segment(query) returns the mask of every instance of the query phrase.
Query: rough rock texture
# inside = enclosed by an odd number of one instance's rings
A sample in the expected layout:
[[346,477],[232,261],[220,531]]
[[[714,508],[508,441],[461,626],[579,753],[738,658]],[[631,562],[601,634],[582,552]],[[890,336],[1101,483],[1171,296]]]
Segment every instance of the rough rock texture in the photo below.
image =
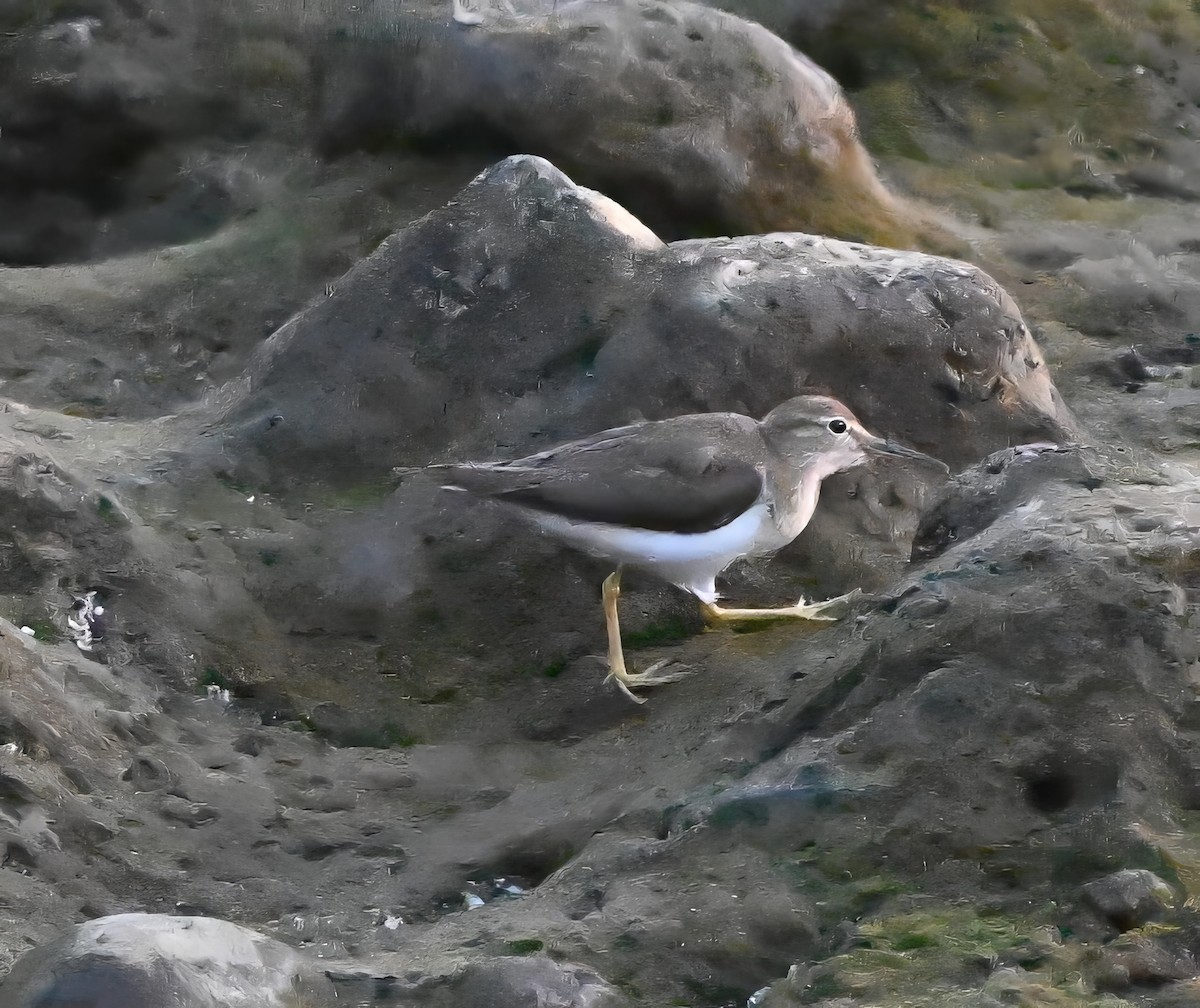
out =
[[[441,53],[447,100],[527,67],[566,83],[603,77],[562,63],[649,45],[631,68],[673,103],[648,141],[563,159],[573,178],[603,182],[596,166],[639,167],[693,115],[696,135],[733,143],[753,117],[742,95],[779,96],[802,77],[758,78],[750,62],[734,68],[734,94],[714,106],[703,77],[748,40],[761,56],[786,51],[736,22],[727,51],[678,29],[713,17],[693,8],[597,3],[560,13],[559,26],[595,14],[594,42],[490,8],[478,30],[450,24],[446,5],[308,3],[178,3],[166,17],[136,0],[3,7],[4,242],[13,260],[67,264],[0,270],[0,617],[0,952],[5,963],[92,917],[143,911],[224,918],[309,951],[330,973],[341,1004],[595,1003],[825,1006],[1180,1005],[1196,1003],[1200,880],[1197,599],[1200,544],[1192,367],[1195,229],[1184,186],[1117,199],[995,183],[1059,147],[1095,146],[1098,101],[1054,78],[1071,115],[1046,137],[1028,100],[973,120],[954,86],[919,101],[925,119],[889,124],[928,146],[923,163],[888,165],[907,179],[958,172],[974,250],[991,268],[796,234],[664,243],[633,216],[531,157],[503,163],[454,196],[495,157],[496,134],[427,128],[416,109],[380,102],[384,136],[346,133],[363,69],[372,95],[436,92],[435,61],[392,59],[416,38]],[[611,423],[712,407],[759,412],[814,384],[845,397],[871,426],[947,458],[954,478],[883,466],[827,486],[818,521],[777,561],[730,572],[731,595],[763,603],[865,586],[875,591],[838,624],[702,633],[692,605],[669,588],[630,577],[624,611],[631,658],[685,660],[694,674],[637,709],[600,681],[599,566],[485,507],[465,507],[391,468],[438,459],[513,455]],[[926,25],[961,79],[995,48],[1148,59],[1139,7],[1122,45],[1039,8],[1019,24],[984,4],[888,8]],[[1083,886],[1116,872],[1150,870],[1182,896],[1161,918],[1121,934],[1083,898]],[[97,589],[112,628],[103,651],[82,655],[63,634],[71,595]],[[1193,121],[1187,71],[1173,92],[1153,59],[1102,94],[1170,93],[1170,131]],[[1082,424],[1071,420],[1017,307],[989,273],[1017,291]],[[985,120],[1007,162],[962,154]],[[585,118],[609,124],[624,95],[618,80]],[[516,81],[521,124],[551,100]],[[1183,5],[1155,4],[1157,23],[1186,28]],[[671,87],[699,52],[694,93]],[[699,203],[730,206],[720,176]],[[665,234],[711,233],[685,214]],[[779,177],[745,153],[768,193]],[[881,40],[907,58],[915,35]],[[1023,56],[1011,72],[1038,83]]]
[[[424,461],[434,442],[470,452],[586,431],[629,418],[633,411],[739,409],[758,415],[805,387],[831,389],[871,423],[963,464],[1004,439],[1066,438],[1073,424],[1013,300],[985,274],[965,263],[804,235],[787,234],[663,244],[639,224],[581,188],[542,159],[518,156],[484,173],[450,204],[391,238],[267,342],[241,381],[219,393],[227,417],[212,433],[239,460],[259,455],[266,460],[259,480],[296,479],[295,465],[282,477],[271,473],[271,458],[302,462],[304,477],[334,479],[338,468],[385,472],[388,465]],[[532,282],[555,290],[553,300],[518,299],[516,293]],[[481,357],[503,367],[503,377],[477,369]]]
[[1174,904],[1174,897],[1170,886],[1152,872],[1144,870],[1123,870],[1085,884],[1083,888],[1084,899],[1113,924],[1123,930],[1139,927],[1163,915]]
[[[124,638],[114,646],[173,675],[235,685],[276,721],[307,717],[319,732],[341,741],[420,737],[444,712],[396,710],[399,696],[488,695],[480,677],[559,669],[596,647],[594,591],[604,571],[489,508],[467,508],[418,479],[392,493],[394,465],[520,451],[635,418],[706,409],[736,409],[759,415],[804,387],[841,394],[868,424],[954,462],[1025,437],[1069,437],[1073,424],[1012,301],[984,275],[962,263],[796,235],[664,245],[619,206],[571,182],[541,159],[517,158],[486,173],[451,205],[397,234],[267,342],[247,372],[174,421],[132,429],[11,407],[11,434],[36,433],[42,448],[12,452],[14,508],[29,517],[8,558],[16,577],[5,614],[18,623],[47,623],[69,590],[120,592]],[[831,481],[819,520],[782,563],[751,568],[731,585],[764,598],[880,587],[900,568],[929,473],[895,466]],[[631,630],[669,639],[697,627],[694,608],[676,594],[659,594],[629,614]],[[366,722],[354,712],[365,681],[379,702]],[[559,292],[554,300],[514,298],[514,291],[543,284]],[[286,682],[267,683],[282,654],[292,671]],[[488,607],[462,606],[463,599],[489,598]]]
[[[449,206],[394,236],[268,341],[246,374],[213,397],[217,419],[197,442],[211,471],[251,493],[362,501],[386,497],[392,466],[520,453],[640,417],[729,409],[758,416],[799,391],[811,388],[841,396],[865,423],[957,465],[1015,440],[1072,438],[1073,423],[1013,302],[989,278],[964,263],[798,235],[662,244],[637,223],[539,159],[516,157],[483,174]],[[291,547],[264,581],[270,615],[296,630],[391,636],[419,673],[445,660],[443,627],[451,620],[461,641],[524,654],[536,670],[556,667],[596,644],[578,629],[595,621],[594,587],[608,571],[527,531],[507,513],[450,499],[418,478],[356,518],[345,532],[326,528],[317,539],[336,542],[366,524],[401,530],[378,542],[371,557],[339,546],[321,572]],[[739,598],[823,597],[856,587],[878,589],[906,563],[905,536],[912,530],[930,473],[893,465],[830,480],[812,529],[774,564],[749,568],[730,583]],[[631,629],[696,625],[694,607],[672,595],[631,616]],[[550,610],[572,614],[541,630],[527,614]],[[529,285],[555,290],[552,300],[515,296]],[[489,598],[487,608],[461,606],[462,598]]]
[[77,926],[69,935],[25,954],[0,985],[0,1001],[8,1008],[45,1008],[58,1005],[90,1008],[280,1008],[333,1005],[334,992],[328,979],[294,949],[246,928],[210,918],[131,913],[99,918]]
[[[689,637],[693,623],[661,628],[686,602],[659,588],[635,593],[628,626],[699,671],[635,713],[583,655],[598,646],[597,567],[487,508],[461,509],[418,480],[391,490],[393,464],[514,452],[638,415],[733,407],[757,413],[805,386],[843,394],[868,424],[959,463],[1013,439],[1074,436],[1072,423],[1011,300],[969,265],[795,235],[664,245],[632,217],[537,159],[514,159],[485,174],[451,205],[396,235],[266,343],[246,374],[178,418],[152,425],[101,423],[11,405],[0,426],[11,446],[3,484],[17,527],[6,555],[15,579],[8,606],[41,640],[5,631],[12,789],[9,914],[41,922],[18,932],[43,941],[77,916],[147,907],[249,922],[318,953],[348,996],[375,988],[394,1000],[445,1003],[500,983],[570,1003],[621,996],[655,1004],[683,995],[713,1006],[748,996],[795,963],[829,955],[831,984],[848,939],[838,924],[890,891],[894,914],[910,913],[901,879],[932,863],[919,891],[942,900],[968,888],[1003,911],[1005,887],[1016,883],[1025,905],[1147,857],[1154,840],[1127,832],[1131,815],[1147,830],[1195,792],[1181,742],[1165,727],[1186,717],[1188,684],[1166,672],[1194,660],[1184,565],[1154,566],[1196,550],[1188,522],[1145,519],[1114,540],[1113,513],[1168,512],[1184,489],[1110,488],[1102,461],[1060,449],[1005,450],[958,475],[919,526],[924,471],[883,472],[833,486],[807,538],[831,586],[887,586],[884,600],[831,627]],[[103,666],[53,640],[70,590],[100,589],[116,628]],[[783,560],[734,579],[735,588],[782,591],[798,570]],[[1079,859],[1079,878],[1024,841],[1035,833]],[[878,879],[863,890],[833,886],[841,864]],[[1122,719],[1106,721],[1109,677],[1124,684]],[[519,958],[544,952],[582,967],[527,965]],[[895,551],[915,533],[916,568]],[[551,301],[514,296],[533,287],[556,290]],[[193,701],[174,688],[216,687]]]
[[[1168,808],[1192,808],[1194,793],[1191,668],[1197,656],[1193,609],[1186,602],[1194,577],[1176,566],[1175,557],[1195,556],[1197,527],[1169,519],[1196,491],[1084,485],[1056,452],[1004,452],[960,476],[934,527],[967,523],[1002,481],[1024,485],[1023,500],[981,531],[964,534],[914,573],[882,614],[865,623],[863,644],[840,651],[828,668],[809,676],[777,713],[779,728],[817,726],[817,739],[786,732],[767,736],[769,746],[787,751],[765,776],[761,767],[719,800],[710,816],[731,806],[761,844],[776,835],[810,848],[816,865],[824,852],[854,850],[851,863],[883,873],[883,881],[922,870],[925,890],[961,887],[969,877],[994,895],[1008,885],[1035,901],[1074,876],[1081,882],[1103,864],[1136,861],[1172,850]],[[808,1003],[813,987],[857,998],[920,996],[924,974],[961,931],[966,941],[1012,954],[1020,943],[997,928],[983,941],[949,917],[936,932],[918,902],[909,914],[892,917],[825,963],[798,971],[760,1000],[766,1006]],[[846,813],[872,825],[866,836],[825,833],[835,819],[801,815],[824,793]],[[872,950],[876,956],[905,950],[918,960],[911,970],[881,958],[881,971],[863,972]],[[1094,962],[1086,970],[1100,988],[1110,989],[1114,973]],[[1070,959],[1058,948],[1022,962]],[[1108,715],[1111,689],[1121,691],[1116,718]],[[1153,982],[1180,975],[1177,963]],[[960,654],[956,641],[971,640],[969,655]],[[958,984],[971,987],[965,961]],[[1122,514],[1141,530],[1127,530]]]
[[[634,0],[525,5],[526,13],[498,12],[476,31],[451,22],[449,0],[353,5],[307,0],[263,4],[182,2],[163,9],[139,2],[91,0],[67,11],[18,3],[0,14],[4,60],[0,114],[8,141],[0,158],[4,224],[0,226],[0,262],[41,264],[75,260],[194,240],[269,202],[279,189],[303,184],[283,149],[310,150],[335,160],[357,149],[397,152],[414,166],[424,157],[462,152],[480,168],[499,153],[528,151],[555,158],[621,198],[670,236],[799,228],[897,245],[934,231],[883,186],[858,138],[852,110],[829,74],[758,24],[697,4]],[[394,173],[380,193],[395,204],[412,198],[394,190],[406,181]]]
[[481,146],[543,154],[610,194],[665,236],[800,229],[900,246],[911,243],[919,229],[915,214],[884,189],[858,137],[853,113],[836,82],[818,66],[759,25],[698,4],[652,0],[586,1],[560,4],[554,14],[490,16],[484,29],[467,31],[443,23],[424,32],[378,33],[375,52],[365,59],[354,44],[341,61],[336,50],[327,55],[330,84],[323,97],[318,142],[331,154],[391,137],[425,145],[454,142],[454,136],[473,136]]
[[1154,942],[1141,935],[1123,937],[1107,945],[1101,953],[1101,964],[1097,972],[1096,985],[1100,991],[1127,992],[1136,985],[1157,986],[1173,981],[1194,979],[1198,972],[1196,960],[1191,953],[1177,942],[1172,940]]
[[557,964],[544,956],[529,959],[503,958],[467,967],[456,979],[423,1003],[451,1008],[488,1008],[493,1005],[536,1005],[548,1008],[620,1008],[629,1002],[612,987],[589,970]]
[[[470,178],[502,156],[525,150],[561,157],[580,180],[616,191],[674,236],[798,228],[888,244],[909,244],[909,227],[878,182],[854,131],[852,114],[829,77],[759,27],[702,7],[597,3],[573,5],[548,19],[549,3],[475,31],[451,23],[447,0],[347,5],[333,0],[275,0],[268,4],[180,0],[167,9],[137,0],[87,0],[69,7],[21,2],[0,8],[0,263],[45,265],[48,272],[7,271],[0,293],[0,381],[16,400],[93,418],[148,418],[177,408],[238,373],[260,341],[397,227],[444,203]],[[593,72],[597,60],[626,68],[605,76]],[[60,293],[48,304],[43,283]]]

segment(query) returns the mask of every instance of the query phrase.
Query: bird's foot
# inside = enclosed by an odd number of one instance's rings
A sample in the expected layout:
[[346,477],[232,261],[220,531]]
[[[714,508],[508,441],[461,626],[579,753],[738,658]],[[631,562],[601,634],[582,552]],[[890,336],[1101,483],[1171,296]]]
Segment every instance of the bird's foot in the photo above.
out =
[[712,603],[703,603],[703,612],[707,619],[718,621],[729,621],[797,618],[816,622],[833,622],[840,619],[847,605],[862,596],[860,588],[851,592],[822,602],[808,603],[802,598],[792,606],[773,608],[724,608]]
[[[694,668],[675,659],[664,659],[656,662],[641,672],[630,672],[622,662],[619,666],[611,663],[607,657],[593,656],[609,666],[609,672],[604,681],[614,681],[619,689],[630,699],[636,703],[643,704],[646,698],[637,696],[632,690],[668,684],[679,681],[694,672]],[[666,668],[674,671],[665,672]]]
[[787,614],[792,617],[818,621],[834,622],[841,618],[850,604],[862,597],[863,593],[861,589],[855,589],[850,592],[830,599],[819,602],[808,603],[802,596],[795,605],[787,608]]

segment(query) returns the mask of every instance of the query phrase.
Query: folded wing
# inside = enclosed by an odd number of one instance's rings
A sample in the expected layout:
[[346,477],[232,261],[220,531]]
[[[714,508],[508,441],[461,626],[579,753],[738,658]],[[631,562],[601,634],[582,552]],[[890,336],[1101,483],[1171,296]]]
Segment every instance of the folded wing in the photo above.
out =
[[752,421],[738,415],[707,415],[699,426],[694,417],[635,425],[608,431],[539,454],[508,462],[444,466],[451,486],[535,511],[554,514],[573,521],[619,525],[656,531],[700,533],[723,527],[754,504],[762,493],[761,444]]

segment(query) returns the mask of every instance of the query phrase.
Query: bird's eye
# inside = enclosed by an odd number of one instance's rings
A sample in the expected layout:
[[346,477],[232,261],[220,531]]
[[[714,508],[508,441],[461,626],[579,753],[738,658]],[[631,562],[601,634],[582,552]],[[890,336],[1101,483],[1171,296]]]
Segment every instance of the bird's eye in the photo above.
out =
[[832,433],[840,435],[846,432],[848,428],[847,422],[840,418],[834,418],[828,422],[827,427]]

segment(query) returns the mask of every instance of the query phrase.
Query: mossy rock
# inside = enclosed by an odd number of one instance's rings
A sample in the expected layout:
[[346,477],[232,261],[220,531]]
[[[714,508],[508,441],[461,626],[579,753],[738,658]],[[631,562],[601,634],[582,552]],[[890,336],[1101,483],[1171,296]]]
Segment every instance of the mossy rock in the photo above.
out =
[[1051,922],[1051,909],[1025,917],[989,914],[969,906],[942,906],[882,917],[860,925],[860,946],[801,970],[773,988],[761,1003],[766,1008],[815,1003],[829,998],[852,998],[879,1008],[963,1008],[997,1002],[1030,1008],[1083,1005],[1130,1008],[1129,1002],[1095,990],[1087,978],[1094,949],[1062,940],[1061,933]]

